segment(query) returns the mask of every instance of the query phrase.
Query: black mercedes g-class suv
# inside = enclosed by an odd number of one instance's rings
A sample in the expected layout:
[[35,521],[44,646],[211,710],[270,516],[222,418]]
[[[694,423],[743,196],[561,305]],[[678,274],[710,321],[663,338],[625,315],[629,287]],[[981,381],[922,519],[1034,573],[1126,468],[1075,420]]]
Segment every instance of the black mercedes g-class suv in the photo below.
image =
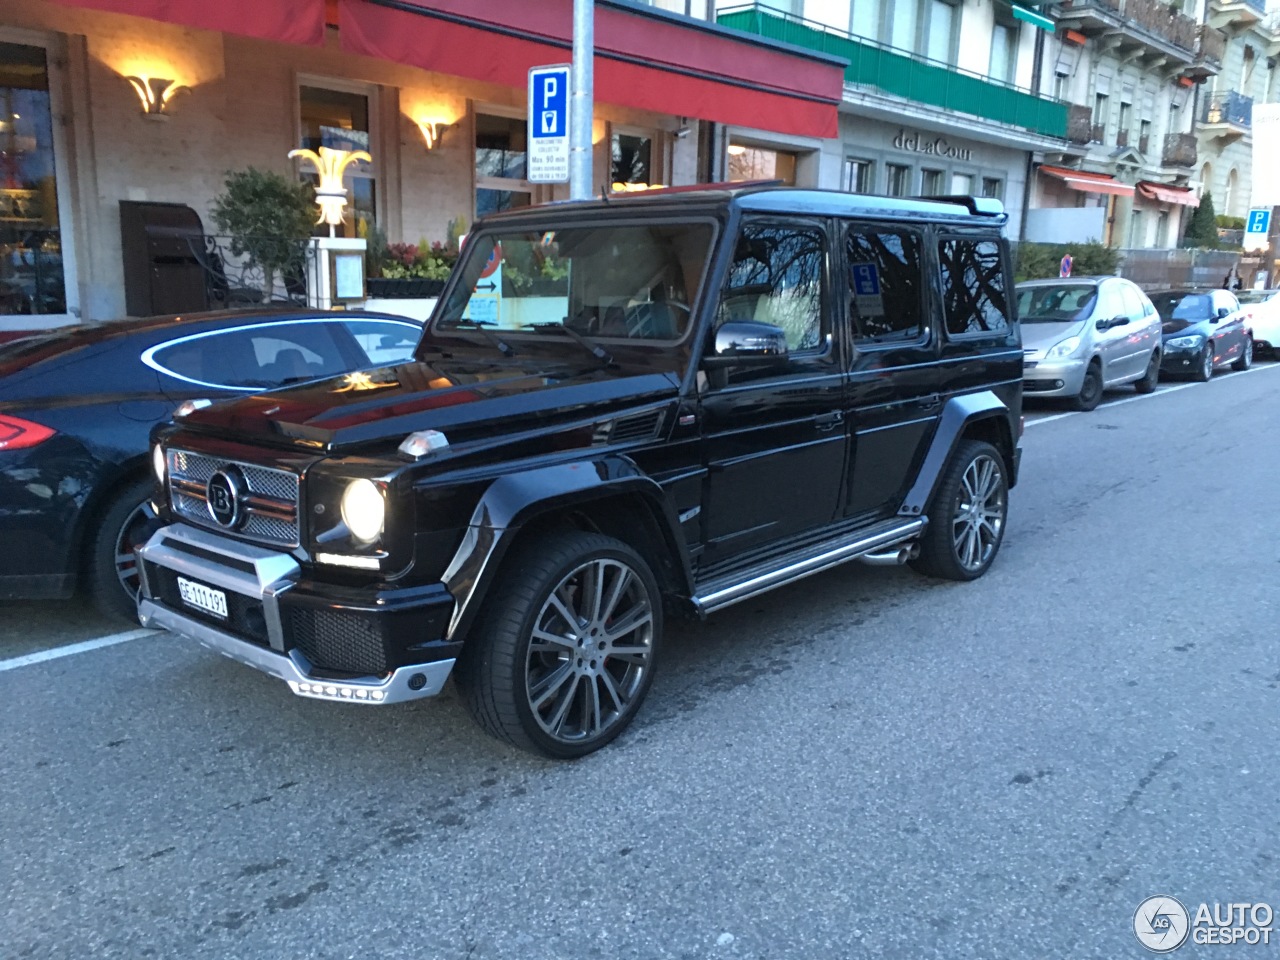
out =
[[912,565],[928,575],[966,581],[984,574],[1000,547],[1019,458],[1022,360],[1000,204],[971,198],[891,199],[822,191],[754,187],[665,191],[503,213],[477,224],[411,361],[197,409],[154,435],[162,526],[140,550],[140,621],[196,640],[283,680],[303,697],[384,705],[437,694],[451,674],[479,724],[510,743],[560,758],[586,754],[617,736],[639,709],[662,653],[664,611],[708,613],[849,560]]

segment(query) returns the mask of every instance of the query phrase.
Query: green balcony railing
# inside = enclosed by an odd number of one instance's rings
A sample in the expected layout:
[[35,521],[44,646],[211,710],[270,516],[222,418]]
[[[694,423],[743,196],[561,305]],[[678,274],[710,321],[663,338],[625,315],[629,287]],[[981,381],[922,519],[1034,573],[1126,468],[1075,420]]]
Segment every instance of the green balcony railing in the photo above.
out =
[[848,59],[846,82],[867,86],[920,103],[1013,125],[1048,136],[1067,138],[1068,126],[1068,104],[946,64],[754,3],[718,11],[717,21],[720,25]]

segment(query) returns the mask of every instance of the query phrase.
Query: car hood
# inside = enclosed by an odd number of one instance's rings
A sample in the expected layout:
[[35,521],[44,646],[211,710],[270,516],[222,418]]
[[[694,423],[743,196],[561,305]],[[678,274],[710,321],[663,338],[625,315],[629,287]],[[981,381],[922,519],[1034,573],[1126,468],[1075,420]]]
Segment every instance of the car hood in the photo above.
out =
[[1072,321],[1044,322],[1024,322],[1020,325],[1024,352],[1043,353],[1059,342],[1069,337],[1079,335],[1085,328],[1085,321],[1076,320]]
[[1170,319],[1163,322],[1162,327],[1163,338],[1194,335],[1209,336],[1213,325],[1207,320]]
[[536,362],[492,361],[420,361],[362,371],[218,403],[190,414],[180,422],[184,429],[241,440],[330,452],[400,441],[411,432],[428,429],[443,431],[452,443],[613,411],[677,395],[679,382],[674,372],[629,372],[592,363],[549,362],[544,359]]

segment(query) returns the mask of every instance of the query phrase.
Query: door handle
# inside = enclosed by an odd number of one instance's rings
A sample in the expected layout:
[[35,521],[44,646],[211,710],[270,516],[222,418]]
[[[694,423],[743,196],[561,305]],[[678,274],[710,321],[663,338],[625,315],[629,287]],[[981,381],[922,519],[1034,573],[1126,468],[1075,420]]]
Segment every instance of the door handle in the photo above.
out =
[[940,404],[941,398],[940,394],[935,393],[915,400],[912,405],[915,407],[928,409],[936,406]]
[[814,419],[815,426],[818,430],[827,431],[832,429],[843,422],[844,416],[842,411],[833,411],[828,413],[816,415]]

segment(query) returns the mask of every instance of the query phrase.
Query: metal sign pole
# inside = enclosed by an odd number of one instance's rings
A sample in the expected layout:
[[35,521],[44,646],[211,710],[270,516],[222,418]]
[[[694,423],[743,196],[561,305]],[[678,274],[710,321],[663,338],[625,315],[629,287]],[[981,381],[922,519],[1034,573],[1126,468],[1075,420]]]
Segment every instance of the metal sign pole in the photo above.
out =
[[592,195],[593,68],[594,46],[594,0],[574,0],[573,47],[570,112],[570,198],[574,200],[590,199]]

